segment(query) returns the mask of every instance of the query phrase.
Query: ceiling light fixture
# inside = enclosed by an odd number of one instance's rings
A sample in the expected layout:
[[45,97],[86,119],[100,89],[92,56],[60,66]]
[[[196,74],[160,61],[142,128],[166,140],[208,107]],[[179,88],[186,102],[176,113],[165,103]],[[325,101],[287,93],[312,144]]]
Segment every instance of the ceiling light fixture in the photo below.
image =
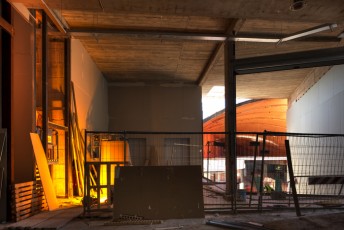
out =
[[338,38],[342,38],[340,39],[344,38],[344,30],[342,33],[338,35]]
[[307,4],[308,3],[304,0],[293,0],[291,4],[290,9],[292,11],[298,11],[304,8]]
[[298,32],[295,34],[291,35],[287,37],[281,38],[278,42],[279,45],[280,43],[296,39],[298,38],[307,36],[313,34],[328,30],[332,30],[337,27],[337,24],[333,23],[335,24],[325,24],[315,27],[302,31]]
[[241,42],[255,42],[270,43],[274,43],[279,42],[279,41],[278,37],[277,39],[273,38],[261,38],[255,37],[257,38],[251,37],[234,37],[229,39],[230,40]]

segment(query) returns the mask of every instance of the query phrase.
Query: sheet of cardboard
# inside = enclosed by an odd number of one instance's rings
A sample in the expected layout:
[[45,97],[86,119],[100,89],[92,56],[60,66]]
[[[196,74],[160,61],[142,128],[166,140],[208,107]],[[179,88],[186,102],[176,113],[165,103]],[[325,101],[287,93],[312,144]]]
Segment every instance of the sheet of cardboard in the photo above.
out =
[[33,147],[34,153],[36,160],[42,183],[45,196],[47,201],[48,207],[50,211],[59,208],[59,206],[50,173],[48,166],[47,159],[40,139],[37,133],[30,133],[31,140]]

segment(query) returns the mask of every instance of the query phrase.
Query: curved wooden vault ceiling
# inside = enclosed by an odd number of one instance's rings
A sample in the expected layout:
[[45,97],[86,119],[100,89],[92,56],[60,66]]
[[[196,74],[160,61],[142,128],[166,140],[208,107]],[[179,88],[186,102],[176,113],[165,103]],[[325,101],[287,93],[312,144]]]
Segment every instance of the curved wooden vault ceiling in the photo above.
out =
[[[236,118],[237,122],[237,132],[263,132],[266,130],[272,132],[286,132],[286,121],[287,103],[287,99],[268,99],[264,100],[261,100],[245,102],[237,106],[237,114]],[[224,110],[223,110],[206,119],[203,124],[203,132],[225,132],[225,114]]]
[[[213,37],[229,35],[241,36],[282,38],[288,35],[327,23],[336,23],[337,27],[329,30],[311,35],[305,38],[297,39],[279,44],[275,43],[249,42],[236,42],[236,58],[252,57],[343,46],[342,39],[338,37],[344,30],[344,3],[340,0],[327,1],[319,0],[307,1],[305,8],[298,11],[290,10],[291,1],[284,1],[264,0],[258,1],[236,0],[229,1],[217,0],[138,0],[134,1],[94,0],[45,0],[48,7],[61,17],[66,30],[72,32],[78,31],[83,33],[71,33],[80,40],[108,81],[113,84],[139,84],[160,85],[164,84],[201,85],[205,95],[213,85],[224,85],[224,72],[223,41],[214,40],[189,38],[189,34],[207,34]],[[257,74],[241,75],[237,77],[237,97],[258,99],[265,98],[288,98],[314,69],[297,69],[293,70]],[[28,6],[32,6],[34,1],[42,4],[43,0],[10,0],[14,2],[20,2]]]

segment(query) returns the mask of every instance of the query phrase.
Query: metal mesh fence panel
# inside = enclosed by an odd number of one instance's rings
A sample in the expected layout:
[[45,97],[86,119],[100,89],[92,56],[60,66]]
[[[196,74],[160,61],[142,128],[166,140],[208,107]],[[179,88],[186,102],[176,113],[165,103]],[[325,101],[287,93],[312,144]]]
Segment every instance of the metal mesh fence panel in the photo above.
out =
[[[227,159],[226,133],[222,132],[202,133],[145,132],[86,132],[85,155],[85,198],[87,209],[99,208],[104,200],[110,206],[112,197],[112,191],[116,174],[115,167],[123,165],[142,166],[163,166],[196,165],[202,166],[202,172],[204,207],[206,210],[219,209],[227,209],[236,210],[247,209],[260,210],[274,208],[294,208],[286,150],[285,141],[289,140],[296,193],[301,208],[342,207],[343,199],[344,169],[344,135],[336,135],[273,133],[269,132],[257,133],[236,133],[236,171],[232,170],[226,173],[226,164],[230,163]],[[231,178],[227,175],[236,175],[236,183],[230,185],[235,187],[236,194],[231,194],[226,178]]]
[[344,136],[340,135],[297,135],[293,136],[287,136],[290,142],[293,168],[295,177],[296,189],[301,207],[341,207],[343,203],[344,165]]

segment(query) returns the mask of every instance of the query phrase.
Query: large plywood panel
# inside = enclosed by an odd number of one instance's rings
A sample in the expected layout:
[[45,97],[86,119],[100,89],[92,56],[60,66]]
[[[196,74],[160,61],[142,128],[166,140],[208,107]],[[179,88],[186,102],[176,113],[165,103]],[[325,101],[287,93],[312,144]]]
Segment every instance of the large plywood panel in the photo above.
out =
[[136,215],[148,219],[194,218],[204,218],[204,213],[201,174],[201,166],[134,166],[130,167],[119,167],[116,176],[114,192],[114,219],[118,218],[122,215]]
[[48,204],[49,210],[54,210],[58,208],[59,206],[52,181],[47,162],[47,159],[40,139],[37,133],[30,133],[30,135],[35,156],[41,179],[46,199]]
[[28,23],[15,11],[13,11],[13,21],[12,23],[16,32],[12,39],[12,55],[11,98],[3,98],[6,100],[6,104],[11,102],[11,149],[12,173],[11,175],[12,183],[20,183],[33,180],[34,162],[30,140],[27,134],[31,132],[34,128],[33,127],[35,116],[33,101],[34,96],[33,83],[34,79],[33,72],[33,46],[31,42],[33,34],[33,27]]

